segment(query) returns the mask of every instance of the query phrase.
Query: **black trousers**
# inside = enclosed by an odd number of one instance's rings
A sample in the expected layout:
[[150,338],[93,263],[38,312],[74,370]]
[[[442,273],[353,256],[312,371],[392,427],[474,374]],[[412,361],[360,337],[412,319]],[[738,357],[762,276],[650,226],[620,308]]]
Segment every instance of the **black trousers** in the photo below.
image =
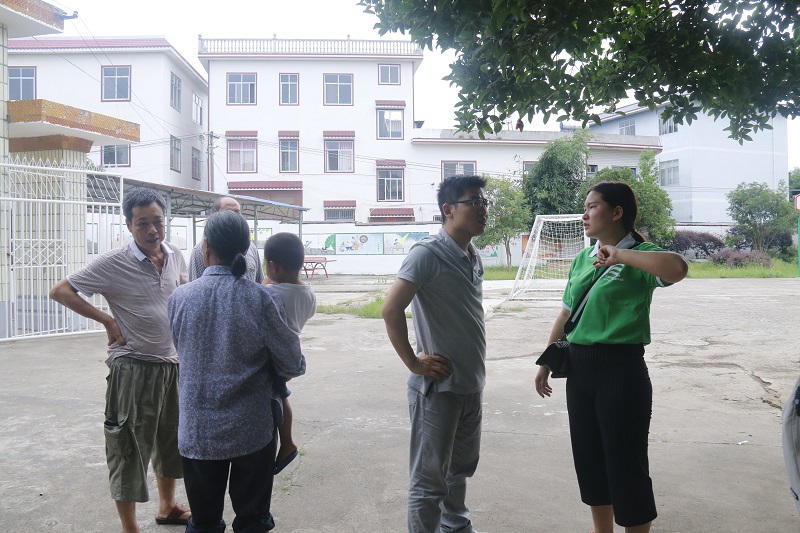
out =
[[225,490],[228,485],[233,509],[236,516],[233,522],[233,531],[237,533],[265,533],[275,527],[270,508],[277,440],[274,434],[271,442],[265,447],[249,455],[225,460],[201,460],[182,458],[186,492],[192,513],[192,517],[186,530],[187,533],[221,533],[226,529],[223,517]]
[[632,527],[650,522],[657,516],[648,461],[648,438],[652,407],[652,387],[644,357],[644,347],[640,345],[593,345],[589,346],[570,344],[570,371],[567,379],[566,390],[573,455],[582,501],[590,506],[613,505],[616,523],[624,527]]

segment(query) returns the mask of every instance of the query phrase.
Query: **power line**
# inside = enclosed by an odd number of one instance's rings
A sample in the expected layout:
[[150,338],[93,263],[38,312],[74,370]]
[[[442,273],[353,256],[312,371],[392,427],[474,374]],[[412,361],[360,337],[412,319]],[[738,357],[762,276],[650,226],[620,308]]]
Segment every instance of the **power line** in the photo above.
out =
[[[135,96],[141,105],[141,108],[149,114],[160,123],[165,123],[178,129],[190,133],[195,133],[158,116],[154,114],[144,106],[144,103],[138,95],[133,89],[133,84],[131,83],[129,88],[132,96]],[[94,41],[95,43],[100,44],[91,30],[83,19],[80,19],[87,31]],[[88,45],[91,44],[83,37],[73,19],[72,24],[82,41]],[[106,50],[101,46],[96,47],[101,50],[108,61],[113,63]],[[102,68],[102,64],[93,51],[90,52],[97,62]],[[132,102],[129,102],[131,106],[135,111],[135,107]],[[161,127],[166,130],[162,124]]]

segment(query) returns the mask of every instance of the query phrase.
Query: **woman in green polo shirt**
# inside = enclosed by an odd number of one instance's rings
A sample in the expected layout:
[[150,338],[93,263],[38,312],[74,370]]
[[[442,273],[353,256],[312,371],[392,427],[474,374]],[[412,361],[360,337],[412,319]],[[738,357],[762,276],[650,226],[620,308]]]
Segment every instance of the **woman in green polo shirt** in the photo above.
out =
[[[550,336],[549,344],[561,338],[573,307],[593,281],[597,280],[576,326],[567,336],[570,342],[569,369],[566,390],[573,455],[582,501],[590,506],[596,533],[613,533],[615,520],[628,533],[649,532],[652,520],[657,516],[649,470],[647,451],[652,404],[652,388],[644,356],[644,346],[650,342],[650,305],[654,289],[678,282],[686,276],[688,268],[682,256],[662,249],[648,242],[633,228],[638,213],[636,198],[629,185],[618,182],[604,182],[591,188],[585,200],[583,220],[586,235],[597,240],[596,245],[581,251],[571,265],[569,279],[563,298],[563,308],[557,317]],[[549,370],[541,365],[535,380],[537,394],[550,397]]]

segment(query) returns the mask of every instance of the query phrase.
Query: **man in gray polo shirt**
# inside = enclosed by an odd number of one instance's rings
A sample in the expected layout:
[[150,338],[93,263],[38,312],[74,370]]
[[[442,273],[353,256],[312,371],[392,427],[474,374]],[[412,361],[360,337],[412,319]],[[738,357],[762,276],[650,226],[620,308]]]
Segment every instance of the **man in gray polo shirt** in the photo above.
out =
[[[261,266],[261,262],[258,250],[252,241],[245,257],[247,265],[247,269],[243,277],[257,283],[261,284],[264,278],[264,274]],[[189,271],[189,281],[193,281],[201,277],[205,269],[203,260],[202,241],[193,248],[190,258]],[[213,202],[211,212],[212,214],[220,211],[229,210],[241,213],[241,207],[237,200],[233,198],[225,196],[219,198]]]
[[[411,428],[408,533],[460,532],[474,533],[465,499],[467,478],[475,472],[479,458],[486,347],[482,293],[483,270],[481,260],[470,239],[485,232],[488,203],[483,194],[486,180],[477,176],[455,176],[444,179],[439,188],[437,198],[444,225],[438,234],[429,236],[412,247],[387,295],[382,312],[391,344],[411,372],[407,383]],[[413,320],[417,343],[416,352],[409,341],[405,310],[411,303]]]
[[[103,254],[85,267],[62,280],[51,289],[50,297],[70,309],[103,325],[108,335],[108,364],[110,368],[107,385],[104,430],[111,491],[121,521],[123,533],[139,532],[134,503],[148,501],[147,468],[152,456],[159,494],[159,509],[155,519],[158,524],[185,524],[191,515],[188,509],[175,501],[175,479],[182,477],[181,461],[177,446],[178,412],[178,357],[172,341],[167,313],[167,299],[177,287],[187,281],[186,265],[180,250],[171,243],[164,242],[166,205],[162,196],[150,189],[135,189],[125,196],[123,206],[127,226],[133,237],[131,244]],[[87,296],[99,293],[107,300],[113,316],[95,307],[81,297],[79,292]]]

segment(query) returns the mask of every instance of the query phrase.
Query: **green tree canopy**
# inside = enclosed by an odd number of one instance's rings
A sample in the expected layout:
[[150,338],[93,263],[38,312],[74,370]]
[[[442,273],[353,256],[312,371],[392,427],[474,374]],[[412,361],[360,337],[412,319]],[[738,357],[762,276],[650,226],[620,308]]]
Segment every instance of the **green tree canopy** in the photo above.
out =
[[665,105],[662,117],[690,123],[701,110],[717,118],[728,118],[731,138],[748,140],[750,132],[769,127],[769,119],[778,113],[789,118],[800,114],[800,8],[794,0],[634,0],[628,1],[586,0],[360,0],[366,11],[378,15],[376,27],[382,35],[394,31],[406,33],[421,46],[458,52],[447,79],[461,88],[456,113],[459,129],[499,132],[508,116],[543,113],[546,121],[551,116],[598,122],[597,108],[614,113],[618,102],[632,94],[640,105],[653,109]]
[[583,198],[579,197],[580,189],[585,177],[587,160],[589,152],[587,142],[590,136],[586,130],[577,130],[569,137],[551,142],[534,165],[529,173],[523,176],[523,186],[524,194],[530,209],[531,221],[538,215],[582,213]]
[[598,183],[606,181],[620,181],[629,184],[637,197],[638,207],[638,214],[635,229],[643,233],[652,241],[661,246],[665,246],[673,241],[675,234],[675,221],[672,215],[672,203],[666,191],[659,186],[656,171],[655,154],[651,151],[646,151],[641,154],[638,165],[638,172],[636,177],[630,168],[624,167],[602,169],[592,178],[586,181],[582,189],[582,197],[586,195],[590,187]]
[[793,192],[793,194],[800,194],[800,167],[794,167],[789,173],[789,186],[790,192]]
[[732,238],[747,244],[757,251],[766,252],[775,246],[782,236],[794,230],[797,218],[797,214],[792,205],[786,198],[786,182],[781,182],[779,191],[771,190],[766,183],[740,183],[736,188],[727,195],[729,203],[728,212],[737,224],[730,233]]
[[483,190],[486,198],[493,202],[493,206],[488,209],[488,222],[484,234],[475,240],[475,245],[481,247],[501,243],[505,246],[506,257],[506,265],[511,267],[511,244],[513,240],[519,237],[520,233],[530,229],[530,217],[520,181],[515,180],[487,177],[487,187]]

